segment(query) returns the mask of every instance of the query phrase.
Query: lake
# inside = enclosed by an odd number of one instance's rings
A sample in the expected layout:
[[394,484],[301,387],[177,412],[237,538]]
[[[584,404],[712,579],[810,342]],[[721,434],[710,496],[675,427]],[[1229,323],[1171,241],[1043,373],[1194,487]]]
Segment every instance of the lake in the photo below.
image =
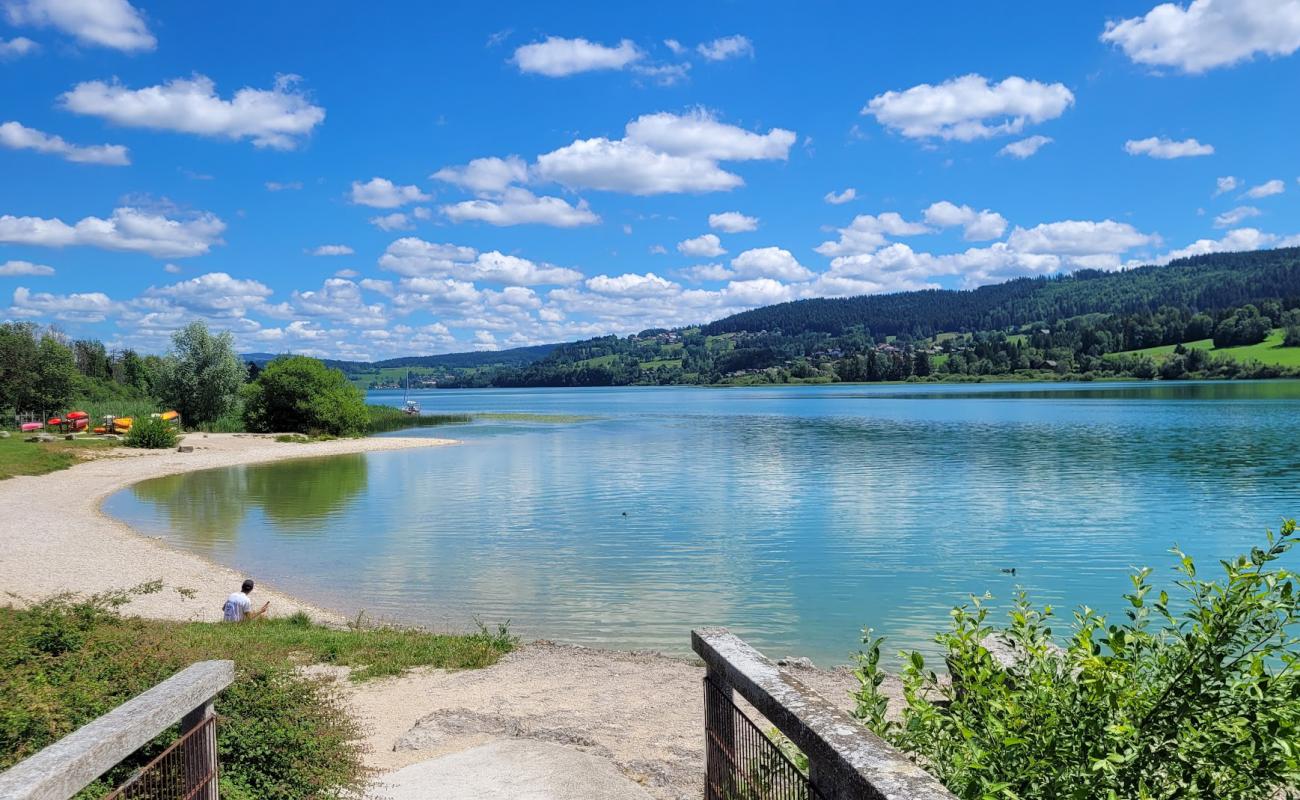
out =
[[[462,441],[457,446],[220,469],[148,481],[108,498],[104,510],[144,532],[233,567],[319,604],[386,619],[450,628],[505,622],[519,635],[614,648],[688,653],[691,626],[728,625],[772,656],[806,655],[823,665],[848,662],[867,624],[888,637],[887,649],[932,648],[933,633],[947,624],[949,608],[987,590],[1004,602],[1019,586],[1062,612],[1061,631],[1077,604],[1118,612],[1131,566],[1150,565],[1168,582],[1175,543],[1197,557],[1204,574],[1300,510],[1300,381],[1249,383],[1018,384],[426,391],[417,395],[425,411],[560,415],[559,419],[504,418],[413,431]],[[371,392],[370,401],[401,406],[401,392]]]

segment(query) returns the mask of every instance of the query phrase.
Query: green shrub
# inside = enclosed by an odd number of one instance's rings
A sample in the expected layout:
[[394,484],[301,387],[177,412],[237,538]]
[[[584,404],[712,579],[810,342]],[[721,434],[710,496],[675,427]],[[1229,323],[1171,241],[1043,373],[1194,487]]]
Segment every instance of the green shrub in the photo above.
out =
[[178,441],[178,436],[176,428],[173,424],[158,417],[150,416],[135,419],[125,438],[125,443],[128,447],[151,449],[164,449],[175,447]]
[[265,366],[256,379],[244,388],[244,421],[249,431],[268,432],[295,432],[309,434],[325,433],[337,436],[354,436],[367,432],[369,419],[362,392],[349,382],[340,370],[327,368],[320,360],[302,356],[287,356],[274,359]]
[[1221,580],[1201,580],[1192,558],[1178,551],[1181,599],[1152,589],[1149,568],[1134,573],[1124,620],[1115,622],[1086,607],[1075,612],[1072,637],[1064,651],[1052,646],[1051,609],[1035,610],[1021,593],[1010,613],[1010,626],[999,633],[1020,656],[1012,668],[1000,668],[982,644],[993,631],[981,601],[954,610],[952,628],[936,638],[945,651],[952,681],[941,680],[918,653],[907,654],[903,677],[906,704],[900,720],[886,719],[880,663],[881,640],[865,632],[866,651],[859,655],[857,713],[869,728],[909,753],[961,798],[1207,798],[1245,800],[1296,797],[1300,770],[1300,638],[1300,597],[1294,573],[1273,565],[1295,542],[1296,523],[1291,519],[1261,548],[1223,563]]

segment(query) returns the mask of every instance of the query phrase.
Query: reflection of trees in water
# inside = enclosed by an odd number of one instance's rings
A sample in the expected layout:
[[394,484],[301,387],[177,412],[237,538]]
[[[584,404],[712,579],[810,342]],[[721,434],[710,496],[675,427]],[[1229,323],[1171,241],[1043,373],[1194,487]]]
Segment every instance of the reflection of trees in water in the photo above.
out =
[[268,465],[202,471],[150,480],[132,487],[134,496],[164,514],[172,530],[199,544],[233,541],[249,508],[258,507],[277,530],[296,534],[318,532],[322,520],[344,508],[367,487],[368,474],[365,456],[359,454],[317,459],[307,459]]

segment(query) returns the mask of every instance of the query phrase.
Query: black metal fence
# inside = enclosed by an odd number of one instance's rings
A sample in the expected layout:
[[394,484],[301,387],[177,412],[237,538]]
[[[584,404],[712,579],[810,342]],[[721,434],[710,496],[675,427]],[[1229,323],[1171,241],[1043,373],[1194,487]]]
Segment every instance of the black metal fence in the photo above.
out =
[[704,681],[706,742],[706,800],[822,800],[802,771],[732,700],[729,691],[722,690],[706,677]]
[[103,800],[201,800],[216,796],[217,763],[213,755],[216,751],[216,716],[209,716],[200,723],[190,729]]

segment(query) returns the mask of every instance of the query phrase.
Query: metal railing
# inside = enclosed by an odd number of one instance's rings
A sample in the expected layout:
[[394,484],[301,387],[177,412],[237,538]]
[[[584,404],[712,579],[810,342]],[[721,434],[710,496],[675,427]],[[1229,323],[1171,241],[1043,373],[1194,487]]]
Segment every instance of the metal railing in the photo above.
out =
[[705,800],[822,800],[802,771],[790,759],[732,700],[728,695],[706,677],[704,681],[706,742],[706,782]]
[[[847,714],[722,627],[692,630],[692,648],[706,662],[707,680],[720,697],[718,701],[706,699],[706,726],[709,730],[706,754],[707,783],[738,792],[738,800],[761,800],[806,797],[833,800],[957,800],[935,778]],[[754,733],[764,735],[747,717],[725,714],[721,700],[734,709],[733,692],[741,696],[808,758],[807,794],[765,794],[754,791],[752,768],[770,762],[768,748],[778,749],[766,736],[761,743],[744,739]],[[708,794],[709,799],[734,800],[728,794]],[[718,711],[709,710],[710,703],[718,704]]]
[[218,800],[216,722],[213,699],[235,679],[233,661],[208,661],[196,663],[0,774],[0,797],[4,800],[67,800],[180,721],[181,738],[138,772],[110,797],[168,800],[187,798]]

